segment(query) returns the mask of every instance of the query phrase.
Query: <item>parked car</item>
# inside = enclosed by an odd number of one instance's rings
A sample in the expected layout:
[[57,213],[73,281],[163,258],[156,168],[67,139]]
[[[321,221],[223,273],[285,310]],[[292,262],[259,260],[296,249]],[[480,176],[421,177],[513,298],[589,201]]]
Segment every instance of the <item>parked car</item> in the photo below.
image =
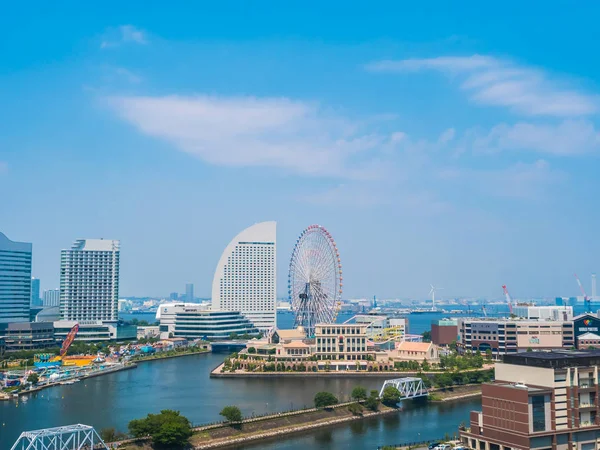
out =
[[442,444],[439,442],[434,442],[430,444],[429,443],[428,450],[432,450],[436,448],[440,445]]
[[451,448],[452,447],[448,444],[441,444],[437,446],[436,446],[434,450],[450,450]]

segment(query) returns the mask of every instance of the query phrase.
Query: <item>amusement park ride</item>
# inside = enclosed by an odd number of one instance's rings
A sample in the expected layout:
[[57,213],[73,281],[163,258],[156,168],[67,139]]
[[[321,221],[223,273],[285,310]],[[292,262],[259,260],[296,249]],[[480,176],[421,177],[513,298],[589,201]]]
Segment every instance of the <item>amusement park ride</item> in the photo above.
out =
[[85,366],[90,364],[98,357],[89,355],[77,356],[66,356],[68,350],[75,338],[79,330],[79,325],[75,324],[63,342],[58,356],[50,354],[36,354],[34,357],[34,365],[37,367],[53,367],[62,365],[63,366]]

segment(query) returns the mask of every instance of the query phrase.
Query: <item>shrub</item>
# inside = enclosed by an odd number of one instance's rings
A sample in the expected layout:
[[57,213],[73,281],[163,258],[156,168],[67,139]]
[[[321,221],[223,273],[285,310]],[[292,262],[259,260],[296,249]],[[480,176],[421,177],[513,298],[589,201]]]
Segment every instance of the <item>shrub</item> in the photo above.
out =
[[348,406],[348,411],[352,413],[353,415],[358,416],[362,415],[363,411],[363,407],[358,403],[354,403]]
[[255,354],[256,352],[256,348],[254,347],[249,347],[247,351],[248,351],[249,354]]
[[338,399],[330,392],[318,392],[314,398],[314,403],[316,408],[322,408],[334,405],[338,403]]
[[378,397],[378,393],[376,390],[372,390],[369,397],[365,400],[364,405],[364,406],[372,411],[377,411],[379,407],[380,401]]

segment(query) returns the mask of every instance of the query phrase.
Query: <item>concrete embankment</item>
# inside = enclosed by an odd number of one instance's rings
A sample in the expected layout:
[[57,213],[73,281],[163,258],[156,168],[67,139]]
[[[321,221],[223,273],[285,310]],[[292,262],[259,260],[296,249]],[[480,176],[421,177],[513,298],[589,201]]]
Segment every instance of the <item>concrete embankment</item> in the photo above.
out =
[[195,355],[206,354],[210,354],[210,349],[205,350],[192,352],[184,352],[176,354],[166,355],[164,356],[159,353],[152,356],[133,359],[132,358],[132,362],[139,363],[162,360],[181,357]]

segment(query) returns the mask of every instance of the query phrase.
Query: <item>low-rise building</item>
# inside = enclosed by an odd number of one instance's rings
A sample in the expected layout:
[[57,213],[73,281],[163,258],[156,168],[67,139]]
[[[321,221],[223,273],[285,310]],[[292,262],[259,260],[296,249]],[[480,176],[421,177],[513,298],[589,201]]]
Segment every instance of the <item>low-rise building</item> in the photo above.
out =
[[600,351],[575,351],[556,350],[549,352],[528,352],[504,356],[504,362],[495,364],[495,382],[482,385],[482,412],[470,412],[470,426],[460,430],[461,439],[466,446],[480,450],[535,449],[572,450],[585,450],[597,448],[600,437],[600,412],[598,376],[600,364]]
[[137,337],[137,326],[133,325],[127,325],[119,323],[114,323],[104,322],[100,320],[88,321],[66,320],[62,320],[54,322],[55,338],[59,341],[63,341],[75,325],[79,323],[79,329],[75,337],[75,341],[92,342],[98,342],[114,340],[120,341],[129,340],[135,340]]
[[440,346],[446,346],[452,343],[457,341],[458,337],[458,324],[456,319],[442,319],[438,320],[431,321],[431,339],[434,344]]
[[160,327],[158,326],[138,326],[137,329],[137,339],[141,339],[156,338],[160,336]]
[[302,326],[294,329],[278,329],[274,330],[269,340],[273,344],[298,342],[302,342],[307,338],[306,333]]
[[214,310],[208,310],[204,305],[185,303],[173,303],[160,306],[156,316],[160,323],[160,338],[178,337],[208,340],[228,340],[232,334],[239,336],[245,335],[250,336],[256,336],[261,333],[246,317],[239,312]]
[[399,361],[417,361],[421,362],[425,361],[432,362],[437,362],[439,359],[439,351],[437,346],[430,342],[405,342],[397,343],[396,349],[390,352],[389,356],[394,362]]
[[573,320],[573,306],[538,306],[531,304],[520,304],[513,307],[513,313],[516,317],[532,320],[542,320],[565,321],[569,321]]
[[364,324],[317,324],[315,328],[316,358],[319,360],[328,360],[332,361],[339,360],[351,361],[362,360],[367,360],[370,354],[367,349],[367,326]]
[[574,328],[575,346],[578,348],[587,348],[590,346],[596,346],[591,342],[600,340],[600,320],[596,315],[587,313],[576,317],[573,321]]
[[31,350],[43,349],[57,346],[54,335],[54,328],[52,322],[17,322],[6,324],[0,331],[0,333],[3,337],[6,351]]
[[495,357],[530,350],[547,350],[564,348],[569,349],[575,346],[573,326],[573,322],[540,320],[514,319],[499,319],[459,318],[458,323],[458,345],[459,351],[476,351],[485,352],[490,350]]

